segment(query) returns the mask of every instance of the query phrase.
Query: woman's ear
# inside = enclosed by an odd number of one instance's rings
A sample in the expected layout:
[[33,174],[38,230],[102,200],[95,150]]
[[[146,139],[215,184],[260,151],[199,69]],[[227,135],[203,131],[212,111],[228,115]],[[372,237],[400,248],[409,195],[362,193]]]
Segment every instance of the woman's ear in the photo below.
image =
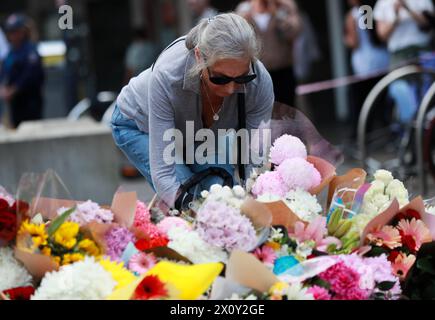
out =
[[195,54],[195,56],[197,63],[200,63],[201,61],[201,56],[199,48],[196,47],[194,50]]

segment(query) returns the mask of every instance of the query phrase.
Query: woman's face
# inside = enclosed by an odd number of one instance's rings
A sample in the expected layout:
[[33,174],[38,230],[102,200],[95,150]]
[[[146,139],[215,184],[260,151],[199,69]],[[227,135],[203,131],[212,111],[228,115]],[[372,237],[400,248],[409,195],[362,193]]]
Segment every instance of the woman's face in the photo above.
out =
[[217,85],[211,82],[209,79],[210,76],[215,77],[229,77],[234,78],[250,74],[250,60],[244,59],[223,59],[218,61],[213,65],[207,69],[203,70],[203,79],[208,87],[210,92],[212,92],[219,97],[225,98],[235,93],[235,91],[239,89],[241,85],[234,82],[231,82],[225,85]]

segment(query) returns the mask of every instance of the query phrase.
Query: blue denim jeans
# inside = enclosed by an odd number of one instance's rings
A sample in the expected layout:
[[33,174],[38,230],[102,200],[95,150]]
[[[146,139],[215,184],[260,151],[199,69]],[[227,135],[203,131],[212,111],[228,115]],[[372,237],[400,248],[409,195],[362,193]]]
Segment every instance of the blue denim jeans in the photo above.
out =
[[[135,121],[127,118],[121,113],[118,106],[116,106],[111,120],[112,130],[112,134],[116,145],[118,146],[128,159],[138,170],[152,187],[156,192],[152,179],[153,174],[150,169],[149,152],[149,135],[141,131],[138,127]],[[175,170],[178,181],[182,184],[192,177],[196,174],[211,167],[219,167],[224,169],[232,175],[234,181],[235,166],[230,164],[195,164],[191,165],[175,164]],[[190,192],[197,193],[203,190],[207,190],[214,184],[222,184],[223,180],[219,177],[209,177],[193,190]]]

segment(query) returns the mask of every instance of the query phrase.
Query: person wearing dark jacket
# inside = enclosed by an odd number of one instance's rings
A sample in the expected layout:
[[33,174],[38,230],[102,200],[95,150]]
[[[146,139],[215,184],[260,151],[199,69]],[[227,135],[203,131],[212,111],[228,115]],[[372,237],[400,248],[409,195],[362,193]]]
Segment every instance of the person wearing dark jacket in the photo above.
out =
[[3,63],[3,66],[0,73],[0,96],[9,104],[12,124],[16,129],[22,121],[37,120],[42,118],[43,100],[42,92],[44,80],[44,74],[41,60],[36,47],[30,40],[30,33],[27,24],[27,18],[23,15],[17,14],[13,14],[6,20],[5,29],[10,46],[10,51]]

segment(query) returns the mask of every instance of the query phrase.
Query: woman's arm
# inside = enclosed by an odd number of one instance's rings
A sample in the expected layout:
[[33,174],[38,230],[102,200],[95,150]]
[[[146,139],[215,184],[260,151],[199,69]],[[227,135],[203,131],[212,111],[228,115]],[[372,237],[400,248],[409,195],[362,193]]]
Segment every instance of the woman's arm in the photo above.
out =
[[168,206],[173,207],[176,199],[177,192],[182,184],[177,180],[174,161],[171,163],[170,155],[165,155],[165,151],[172,150],[170,145],[176,142],[164,141],[164,135],[175,128],[174,116],[174,112],[167,94],[167,90],[164,84],[168,83],[165,79],[163,74],[155,71],[151,76],[149,94],[149,132],[150,142],[149,146],[150,154],[150,166],[153,183],[159,196]]
[[359,46],[359,42],[356,24],[351,12],[350,11],[347,15],[346,19],[345,28],[344,41],[347,47],[351,49],[355,49]]
[[298,36],[302,29],[302,21],[300,16],[298,7],[294,0],[277,0],[278,8],[283,9],[286,14],[284,18],[278,17],[279,21],[278,27],[284,34],[286,40],[292,42],[294,41],[297,36]]

